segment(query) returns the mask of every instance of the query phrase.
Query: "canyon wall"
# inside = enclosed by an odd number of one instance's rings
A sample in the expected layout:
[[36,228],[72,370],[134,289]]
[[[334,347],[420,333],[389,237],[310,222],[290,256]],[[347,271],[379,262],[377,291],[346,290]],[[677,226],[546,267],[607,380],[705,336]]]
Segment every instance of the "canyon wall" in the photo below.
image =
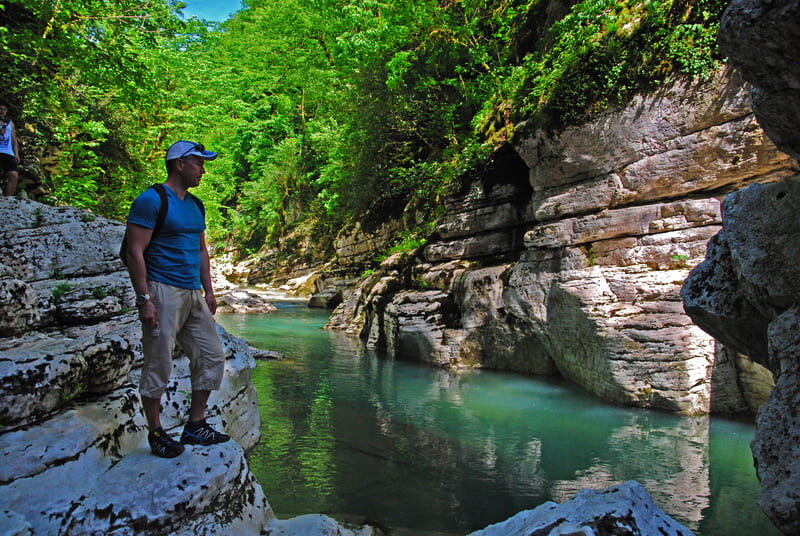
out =
[[[797,409],[800,402],[800,259],[797,207],[800,202],[800,175],[794,174],[777,183],[753,185],[728,197],[723,204],[723,227],[710,243],[705,261],[692,271],[682,291],[686,309],[696,323],[736,353],[747,355],[774,375],[777,384],[758,413],[755,439],[751,445],[758,477],[762,485],[761,508],[785,535],[800,534],[800,419]],[[754,86],[753,104],[759,123],[780,148],[796,158],[800,157],[800,138],[796,132],[800,114],[800,66],[796,59],[794,45],[800,44],[800,1],[779,1],[739,0],[730,3],[722,21],[719,39],[721,50]]]
[[752,413],[764,402],[772,387],[772,374],[747,354],[720,346],[685,314],[679,290],[689,271],[703,259],[708,241],[721,229],[720,203],[729,194],[754,183],[775,183],[795,174],[793,160],[766,138],[749,105],[750,87],[737,72],[727,67],[709,81],[677,79],[585,124],[551,132],[520,124],[513,143],[498,152],[489,172],[448,199],[446,211],[423,249],[390,257],[375,272],[354,281],[343,276],[360,274],[376,251],[386,250],[415,217],[409,206],[404,218],[367,231],[359,225],[344,231],[336,245],[340,271],[317,283],[320,290],[336,289],[340,302],[327,326],[364,337],[370,346],[384,348],[395,357],[426,361],[448,367],[486,367],[534,374],[563,376],[609,402],[687,414]]

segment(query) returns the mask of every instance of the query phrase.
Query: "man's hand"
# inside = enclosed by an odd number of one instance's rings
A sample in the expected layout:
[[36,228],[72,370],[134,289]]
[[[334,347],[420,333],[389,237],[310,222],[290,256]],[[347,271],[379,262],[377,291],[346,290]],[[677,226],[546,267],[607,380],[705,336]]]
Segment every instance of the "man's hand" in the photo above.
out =
[[205,293],[205,300],[208,306],[210,312],[213,316],[216,312],[217,308],[217,302],[213,292]]
[[139,312],[139,317],[142,323],[150,328],[154,328],[158,326],[158,312],[155,306],[152,302],[152,300],[148,300],[144,305],[138,308]]

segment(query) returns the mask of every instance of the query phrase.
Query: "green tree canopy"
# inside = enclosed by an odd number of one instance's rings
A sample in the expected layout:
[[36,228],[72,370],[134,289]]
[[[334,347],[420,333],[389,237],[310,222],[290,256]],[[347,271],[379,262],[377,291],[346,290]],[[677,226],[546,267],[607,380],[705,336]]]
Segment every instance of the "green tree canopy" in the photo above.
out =
[[210,237],[247,254],[280,241],[298,228],[316,237],[317,251],[329,254],[333,237],[350,219],[370,213],[382,218],[412,201],[433,220],[445,192],[481,166],[492,152],[510,140],[521,122],[557,127],[581,121],[676,73],[703,77],[718,65],[715,36],[724,1],[716,0],[675,0],[558,2],[543,0],[411,0],[383,2],[372,0],[251,0],[227,22],[218,25],[181,17],[182,3],[171,0],[10,0],[1,5],[0,50],[7,77],[3,94],[32,133],[26,134],[27,149],[37,151],[52,162],[42,186],[52,202],[77,205],[122,218],[133,196],[148,185],[163,179],[163,152],[174,139],[196,139],[223,155],[209,166],[199,192],[206,202]]

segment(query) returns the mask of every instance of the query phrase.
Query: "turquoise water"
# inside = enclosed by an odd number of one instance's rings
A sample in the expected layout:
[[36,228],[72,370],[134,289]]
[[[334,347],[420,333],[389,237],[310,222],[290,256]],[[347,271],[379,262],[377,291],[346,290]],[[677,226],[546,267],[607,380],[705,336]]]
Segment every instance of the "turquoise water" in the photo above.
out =
[[220,325],[255,346],[284,353],[286,360],[260,362],[253,375],[262,418],[262,439],[249,460],[278,518],[308,513],[326,513],[338,518],[364,517],[384,525],[425,533],[465,534],[550,500],[564,502],[584,487],[603,488],[627,480],[639,480],[663,510],[701,536],[744,535],[779,536],[757,505],[759,489],[749,448],[755,426],[718,418],[689,418],[607,405],[567,384],[490,371],[451,372],[416,363],[392,360],[366,349],[359,340],[322,329],[328,313],[295,304],[281,303],[277,312],[264,315],[217,314]]

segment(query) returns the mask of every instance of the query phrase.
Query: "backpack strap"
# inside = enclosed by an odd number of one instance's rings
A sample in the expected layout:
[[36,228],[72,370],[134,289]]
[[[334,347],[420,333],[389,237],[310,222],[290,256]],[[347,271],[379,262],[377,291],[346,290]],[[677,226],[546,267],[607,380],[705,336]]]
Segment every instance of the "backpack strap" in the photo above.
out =
[[152,234],[155,235],[163,223],[167,213],[168,207],[168,200],[164,184],[158,183],[151,186],[150,188],[154,189],[159,195],[161,202]]

